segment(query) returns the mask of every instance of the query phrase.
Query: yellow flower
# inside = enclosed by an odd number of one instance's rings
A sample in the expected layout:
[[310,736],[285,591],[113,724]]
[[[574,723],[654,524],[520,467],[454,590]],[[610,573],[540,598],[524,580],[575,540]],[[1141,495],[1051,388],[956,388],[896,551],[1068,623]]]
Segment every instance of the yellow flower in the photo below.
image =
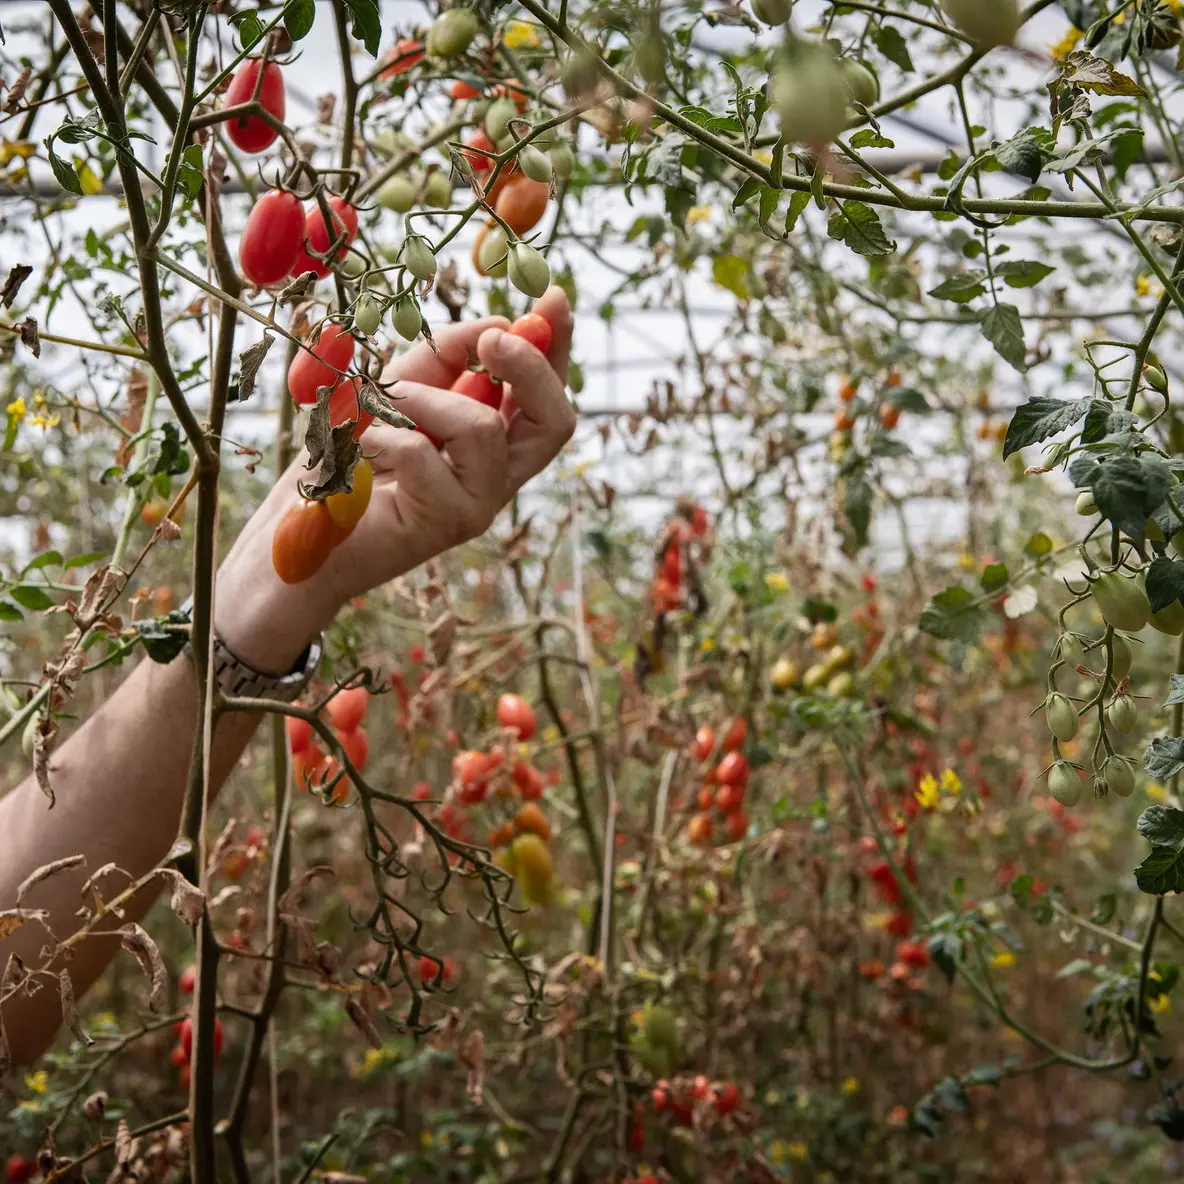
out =
[[1156,1014],[1168,1014],[1171,1010],[1171,1000],[1169,995],[1164,994],[1148,1001],[1149,1009]]
[[1166,802],[1168,795],[1166,787],[1160,783],[1154,781],[1146,783],[1145,789],[1148,796],[1157,802]]
[[936,808],[939,802],[939,792],[937,780],[930,774],[925,774],[914,794],[915,798],[922,808],[931,810]]
[[1054,60],[1060,61],[1067,57],[1077,46],[1083,36],[1083,32],[1071,26],[1062,39],[1057,43],[1050,47],[1050,53]]
[[543,730],[542,737],[545,744],[552,745],[558,743],[560,737],[560,733],[557,726],[551,725]]
[[967,570],[974,570],[977,565],[974,556],[965,552],[959,555],[956,560],[957,566]]
[[362,1063],[353,1070],[352,1075],[356,1078],[366,1078],[384,1066],[396,1062],[399,1058],[398,1049],[393,1047],[384,1047],[376,1049],[372,1048],[366,1051]]
[[860,1089],[860,1083],[856,1077],[847,1077],[842,1083],[840,1088],[842,1093],[848,1096],[858,1093]]
[[503,39],[505,45],[510,49],[529,48],[539,48],[540,40],[537,31],[533,25],[524,21],[516,20],[510,22],[506,28]]
[[39,1095],[45,1093],[48,1086],[48,1073],[44,1069],[33,1073],[26,1074],[24,1080],[27,1087],[34,1093]]
[[711,220],[713,210],[712,206],[702,205],[692,207],[687,213],[686,218],[687,223],[697,223]]
[[801,1140],[795,1140],[787,1145],[786,1152],[789,1158],[798,1162],[805,1162],[809,1156],[809,1149],[807,1144]]
[[425,1148],[430,1148],[434,1142],[433,1134],[429,1131],[423,1131],[420,1136],[421,1140],[421,1146]]
[[767,151],[761,150],[754,153],[754,158],[761,163],[768,165],[772,163],[772,154]]
[[1010,951],[1004,951],[993,956],[991,960],[991,967],[998,969],[1011,969],[1016,963],[1016,956],[1014,952]]
[[781,594],[788,592],[790,586],[787,576],[781,572],[772,572],[766,574],[764,578],[766,586],[772,591]]
[[716,641],[711,637],[705,637],[701,640],[700,647],[702,653],[711,653],[716,647]]
[[957,774],[951,769],[947,767],[942,774],[940,784],[943,791],[953,795],[959,794],[962,788],[962,784]]
[[25,419],[27,412],[25,403],[23,398],[19,398],[7,405],[7,414],[10,419],[14,419],[19,423]]

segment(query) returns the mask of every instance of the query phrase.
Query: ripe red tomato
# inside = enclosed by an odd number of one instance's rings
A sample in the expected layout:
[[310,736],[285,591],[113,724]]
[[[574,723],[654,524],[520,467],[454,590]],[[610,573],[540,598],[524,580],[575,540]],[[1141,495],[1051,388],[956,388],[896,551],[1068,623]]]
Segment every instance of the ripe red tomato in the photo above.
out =
[[691,517],[691,528],[694,535],[701,537],[707,533],[710,525],[710,519],[706,512],[701,506],[695,505],[692,510]]
[[478,97],[482,91],[466,82],[457,78],[450,86],[447,93],[451,99],[458,101],[463,101]]
[[519,695],[508,693],[501,696],[498,701],[496,711],[498,722],[502,727],[515,731],[520,742],[530,741],[536,731],[537,719],[534,710],[528,702]]
[[738,751],[743,745],[748,735],[748,721],[742,717],[738,717],[731,720],[724,735],[723,748],[726,752]]
[[179,978],[178,983],[179,990],[183,993],[188,994],[192,994],[195,988],[196,982],[196,966],[191,964],[182,972]]
[[479,175],[489,171],[493,168],[493,160],[484,154],[485,152],[496,153],[498,148],[494,142],[483,129],[479,129],[465,140],[465,144],[472,149],[478,149],[482,151],[462,151],[462,155],[474,173]]
[[731,1082],[725,1082],[716,1084],[714,1092],[714,1099],[717,1112],[722,1116],[726,1116],[738,1108],[740,1101],[740,1092],[737,1086]]
[[912,931],[912,916],[908,911],[896,910],[890,916],[884,927],[886,933],[898,937],[907,937]]
[[366,716],[370,697],[365,687],[353,687],[337,693],[326,706],[325,713],[329,723],[337,732],[348,732],[358,727]]
[[903,941],[898,944],[896,952],[897,961],[911,967],[919,968],[927,966],[929,962],[929,955],[927,947],[923,943],[912,941]]
[[305,229],[305,241],[290,273],[294,277],[311,270],[321,279],[328,274],[330,269],[326,262],[314,256],[313,251],[323,255],[327,253],[331,242],[338,240],[344,231],[345,240],[337,253],[337,259],[345,259],[349,244],[356,235],[358,228],[358,215],[356,209],[339,196],[331,193],[326,200],[332,215],[332,235],[327,228],[319,204],[314,203],[307,213]]
[[[743,784],[734,784],[724,783],[713,796],[715,805],[722,814],[732,814],[741,808],[744,800],[745,788]],[[710,795],[712,791],[705,791]]]
[[651,1101],[652,1107],[655,1113],[661,1113],[667,1108],[669,1101],[669,1095],[665,1088],[657,1087],[652,1090],[651,1097]]
[[690,821],[688,825],[688,838],[691,843],[697,846],[707,846],[711,841],[713,826],[711,817],[706,813],[697,813]]
[[452,762],[452,772],[460,788],[462,801],[473,804],[484,800],[488,779],[491,772],[489,755],[472,749],[457,753]]
[[501,406],[503,391],[502,384],[485,371],[464,370],[453,383],[450,389],[496,410]]
[[543,781],[541,776],[534,766],[526,762],[520,761],[515,764],[512,773],[512,781],[522,798],[527,801],[536,800],[542,796],[543,788]]
[[191,1082],[191,1071],[189,1066],[186,1064],[180,1067],[178,1074],[178,1080],[180,1087],[184,1090],[188,1090]]
[[285,718],[285,722],[290,752],[294,755],[298,755],[307,749],[313,737],[313,729],[311,724],[305,720],[289,716]]
[[[187,1063],[192,1060],[193,1032],[193,1018],[187,1016],[182,1023],[180,1035],[183,1052]],[[215,1017],[213,1033],[213,1046],[215,1058],[220,1055],[223,1045],[223,1034],[221,1021]]]
[[303,792],[312,792],[324,779],[330,763],[314,739],[304,750],[293,756],[292,767],[294,782]]
[[715,735],[713,729],[706,725],[699,728],[690,747],[690,752],[695,761],[704,762],[709,758],[715,748]]
[[418,971],[421,982],[425,985],[434,985],[438,975],[440,980],[439,985],[448,986],[455,980],[455,963],[451,957],[445,956],[442,963],[428,955],[422,955],[418,963]]
[[426,57],[422,43],[415,39],[405,38],[398,41],[384,57],[384,67],[379,74],[379,79],[388,79],[411,69]]
[[420,801],[426,801],[431,797],[432,791],[430,785],[425,782],[418,782],[411,790],[410,796],[413,800]]
[[740,842],[748,832],[748,817],[744,809],[737,809],[726,815],[725,832],[730,842]]
[[355,342],[348,329],[340,323],[334,322],[325,325],[317,341],[310,350],[300,349],[288,370],[288,387],[293,400],[300,405],[316,404],[317,388],[321,386],[336,387],[342,380],[341,371],[346,371],[352,362]]
[[510,330],[511,334],[522,338],[526,340],[543,354],[547,354],[553,342],[553,327],[544,317],[536,313],[530,313],[521,317],[513,323]]
[[169,1062],[172,1067],[179,1068],[188,1065],[188,1057],[184,1049],[180,1044],[175,1044],[170,1051]]
[[364,771],[368,760],[368,739],[365,731],[362,727],[338,733],[338,740],[348,758],[359,772]]
[[[257,115],[239,117],[226,122],[226,135],[243,152],[258,153],[267,148],[277,139],[278,133]],[[257,96],[262,108],[280,122],[285,118],[285,87],[280,67],[274,62],[268,62]],[[224,103],[226,107],[237,106],[251,101],[254,96],[262,65],[261,59],[248,59],[236,71],[225,94]]]
[[518,235],[525,235],[536,226],[543,216],[550,197],[550,187],[548,183],[535,181],[525,176],[517,176],[507,183],[497,196],[494,208],[496,213]]
[[272,550],[273,566],[280,579],[287,584],[297,584],[311,578],[325,563],[337,540],[337,529],[323,502],[301,501],[287,511],[277,527],[273,537]]
[[352,437],[358,441],[373,421],[373,415],[361,408],[357,397],[363,384],[361,378],[355,377],[340,382],[330,398],[329,415],[331,426],[338,426],[351,421],[356,422]]
[[664,554],[661,567],[661,578],[669,583],[677,586],[682,580],[682,554],[680,546],[676,543],[671,543],[667,548]]
[[260,287],[276,284],[287,277],[302,248],[305,223],[303,207],[294,194],[281,190],[270,190],[254,205],[247,219],[240,241],[240,264],[245,278],[253,285]]
[[708,1078],[701,1074],[694,1078],[688,1094],[691,1101],[699,1101],[706,1097],[709,1091],[710,1085]]
[[715,791],[706,786],[701,788],[698,794],[698,807],[701,812],[706,812],[711,809],[715,801]]
[[742,753],[732,751],[726,754],[715,769],[716,779],[720,785],[744,786],[747,782],[749,771],[748,761]]

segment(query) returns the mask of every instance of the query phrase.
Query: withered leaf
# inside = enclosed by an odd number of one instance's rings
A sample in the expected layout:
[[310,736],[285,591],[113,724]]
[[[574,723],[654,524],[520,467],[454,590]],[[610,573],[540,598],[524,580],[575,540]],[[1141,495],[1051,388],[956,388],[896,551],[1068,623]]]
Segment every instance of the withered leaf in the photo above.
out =
[[148,383],[146,374],[137,366],[133,366],[128,378],[126,389],[128,404],[127,410],[120,418],[120,425],[130,434],[121,443],[116,455],[117,463],[125,467],[130,463],[135,445],[133,441],[142,426],[143,410],[147,399]]
[[203,916],[205,905],[205,896],[201,889],[191,883],[176,869],[162,869],[171,880],[173,885],[170,902],[170,906],[179,919],[191,928],[197,925]]
[[82,1108],[84,1115],[92,1121],[101,1121],[105,1114],[109,1098],[106,1090],[99,1090],[85,1098]]
[[85,856],[80,854],[61,859],[41,866],[31,873],[17,888],[16,899],[17,905],[21,904],[26,894],[37,884],[51,877],[59,872],[86,864]]
[[261,341],[250,346],[241,353],[239,360],[240,376],[235,397],[238,402],[246,402],[253,393],[258,371],[274,340],[270,333],[265,332]]
[[369,1044],[376,1049],[380,1049],[383,1043],[381,1037],[372,1021],[360,1005],[357,1000],[352,997],[347,997],[345,1001],[345,1009],[348,1016],[359,1029]]
[[[332,493],[351,492],[353,471],[362,455],[360,446],[353,436],[354,425],[349,422],[330,429],[328,442],[329,451],[322,454],[319,460],[321,467],[317,480],[311,484],[299,483],[299,489],[303,497],[313,500],[320,500]],[[310,436],[313,427],[310,422]]]
[[437,276],[436,291],[437,297],[446,308],[452,321],[458,321],[469,298],[470,286],[468,282],[461,279],[455,261],[450,261],[440,269]]
[[316,865],[307,869],[298,876],[283,894],[278,903],[278,910],[285,912],[294,912],[299,905],[302,894],[309,884],[322,877],[333,877],[336,873],[330,865]]
[[396,428],[415,429],[416,425],[409,417],[398,411],[375,385],[367,381],[358,394],[358,401],[361,408],[382,422]]
[[[59,728],[55,720],[42,718],[33,731],[33,763],[35,779],[39,787],[49,802],[49,808],[53,808],[56,801],[49,775],[52,738]],[[46,734],[47,724],[50,730],[49,735]]]
[[11,307],[21,286],[33,273],[32,265],[18,264],[12,267],[4,283],[0,288],[0,301],[6,309]]
[[78,1015],[76,1001],[72,981],[67,970],[61,970],[58,975],[60,1000],[63,1020],[74,1036],[82,1043],[88,1047],[93,1044],[93,1040],[86,1032]]
[[24,94],[31,79],[33,71],[31,66],[26,66],[16,78],[8,87],[8,93],[3,110],[10,115],[14,114],[19,110]]
[[47,911],[16,908],[8,910],[0,911],[0,940],[7,938],[30,921],[36,920],[41,921],[48,916]]
[[281,306],[291,303],[295,303],[304,297],[316,282],[318,277],[315,271],[308,270],[293,278],[279,293],[278,302]]
[[483,1033],[478,1029],[473,1029],[462,1043],[459,1050],[459,1057],[467,1072],[466,1092],[473,1103],[478,1106],[483,1103],[483,1091],[485,1072],[485,1054]]
[[3,1019],[2,1009],[0,1009],[0,1082],[6,1078],[12,1067],[12,1059]]
[[435,620],[428,631],[428,641],[437,666],[443,666],[452,648],[457,630],[463,619],[449,609]]
[[37,321],[31,317],[27,317],[17,325],[22,343],[31,350],[35,358],[40,358],[40,345]]
[[118,930],[122,940],[122,947],[135,955],[145,973],[151,980],[149,1007],[154,1013],[159,1010],[165,999],[168,983],[167,973],[159,949],[144,929],[136,923],[131,923]]
[[139,1140],[133,1137],[126,1120],[121,1119],[118,1124],[114,1140],[117,1164],[121,1168],[130,1166],[138,1148]]

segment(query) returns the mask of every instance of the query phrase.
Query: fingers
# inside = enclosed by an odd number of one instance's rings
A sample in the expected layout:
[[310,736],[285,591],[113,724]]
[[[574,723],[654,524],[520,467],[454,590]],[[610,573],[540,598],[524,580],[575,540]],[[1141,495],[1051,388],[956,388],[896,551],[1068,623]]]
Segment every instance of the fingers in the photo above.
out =
[[[524,340],[492,327],[481,334],[477,344],[478,359],[496,377],[511,384],[517,409],[508,426],[508,474],[511,491],[515,491],[545,467],[561,450],[574,433],[576,415],[566,395],[563,381],[550,360]],[[564,325],[555,325],[556,338],[552,353],[560,351],[565,369],[570,340],[570,312],[568,308]],[[567,307],[565,296],[561,306],[553,306],[557,316]]]
[[542,316],[551,324],[553,331],[553,342],[547,356],[560,379],[566,381],[574,322],[572,311],[566,292],[559,286],[553,284],[535,304],[531,311]]
[[[466,365],[470,357],[476,355],[476,343],[483,332],[492,327],[507,327],[509,323],[504,317],[488,317],[479,320],[449,325],[433,336],[440,353],[435,353],[427,342],[422,342],[389,365],[383,373],[382,380],[384,385],[392,383],[397,379],[418,382],[427,386],[448,388]],[[390,393],[396,395],[401,392],[395,386]]]

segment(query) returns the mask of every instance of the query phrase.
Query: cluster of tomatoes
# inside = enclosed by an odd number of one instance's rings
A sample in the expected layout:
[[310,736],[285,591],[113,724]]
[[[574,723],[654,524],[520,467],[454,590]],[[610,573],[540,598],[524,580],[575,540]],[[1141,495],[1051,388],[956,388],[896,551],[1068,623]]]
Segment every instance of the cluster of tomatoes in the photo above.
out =
[[699,728],[690,747],[691,756],[703,769],[704,784],[697,794],[698,810],[688,823],[687,836],[693,845],[705,847],[712,843],[715,827],[712,811],[722,816],[722,826],[727,841],[736,842],[744,837],[748,828],[748,818],[744,805],[750,773],[749,761],[742,750],[748,735],[748,723],[743,717],[737,717],[727,722],[718,741],[713,727],[706,725]]
[[14,1153],[6,1161],[4,1178],[5,1184],[26,1184],[39,1174],[39,1169],[36,1162],[22,1155]]
[[706,544],[710,534],[710,519],[706,511],[699,505],[686,500],[665,525],[657,551],[657,560],[651,592],[651,597],[656,615],[671,612],[687,606],[689,583],[696,577],[703,558],[701,551]]
[[[857,422],[856,417],[859,382],[858,378],[845,380],[839,391],[839,399],[842,406],[835,416],[834,427],[836,432],[846,435],[852,432]],[[891,371],[887,376],[885,382],[886,393],[878,401],[876,407],[876,417],[881,428],[891,430],[897,428],[901,415],[901,409],[891,398],[891,391],[902,386],[901,376]]]
[[[913,856],[907,853],[903,858],[892,863],[882,857],[871,860],[866,869],[866,875],[873,885],[878,895],[892,910],[885,927],[887,933],[900,938],[906,938],[912,932],[913,918],[906,905],[906,901],[897,878],[901,876],[911,884],[917,884],[917,870]],[[864,836],[860,842],[861,849],[868,855],[879,854],[879,847],[872,836]]]
[[[192,1017],[188,1016],[174,1026],[174,1032],[179,1039],[170,1052],[169,1061],[172,1066],[177,1069],[179,1082],[183,1090],[188,1088],[190,1080],[194,1025]],[[183,994],[192,995],[196,985],[196,967],[191,965],[182,972],[178,982],[179,988]],[[223,1046],[223,1031],[221,1021],[215,1017],[213,1035],[213,1046],[215,1058],[220,1056]]]
[[[704,1074],[683,1074],[670,1079],[660,1079],[650,1093],[649,1108],[653,1115],[660,1116],[678,1126],[688,1127],[693,1124],[697,1107],[709,1107],[718,1118],[726,1118],[738,1109],[742,1100],[739,1087],[732,1081],[711,1082]],[[645,1106],[635,1107],[633,1131],[639,1131],[645,1115]],[[638,1155],[644,1148],[637,1145],[644,1135],[635,1137],[632,1149]]]
[[[341,771],[340,761],[327,755],[317,742],[311,723],[298,717],[287,716],[286,726],[296,786],[307,792],[316,792],[332,785],[331,797],[334,804],[342,805],[348,797],[349,778],[338,778]],[[352,687],[338,692],[324,708],[326,720],[333,729],[341,749],[359,772],[364,771],[369,755],[368,737],[362,724],[368,710],[370,695],[365,687]]]

